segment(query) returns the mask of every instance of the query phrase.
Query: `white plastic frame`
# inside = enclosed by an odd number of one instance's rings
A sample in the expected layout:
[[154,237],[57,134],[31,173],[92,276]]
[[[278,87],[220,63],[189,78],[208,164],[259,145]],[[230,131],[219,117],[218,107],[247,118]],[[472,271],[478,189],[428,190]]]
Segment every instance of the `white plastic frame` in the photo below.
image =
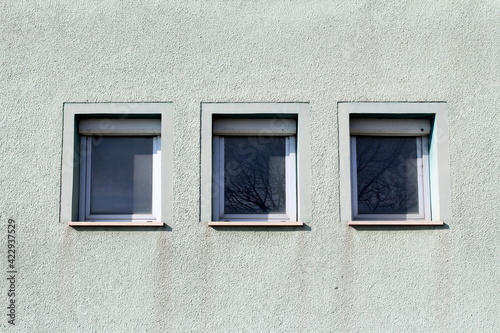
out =
[[213,165],[214,174],[213,185],[213,215],[215,221],[220,221],[231,222],[229,221],[242,222],[254,221],[257,222],[296,222],[296,193],[297,189],[296,182],[296,144],[294,135],[285,137],[285,171],[286,175],[285,179],[286,193],[286,214],[225,214],[224,208],[224,136],[214,136],[213,141],[214,152]]
[[80,156],[81,160],[80,175],[79,215],[80,221],[99,222],[134,221],[152,222],[158,221],[161,214],[160,196],[161,172],[161,137],[157,136],[153,137],[152,168],[152,214],[90,214],[91,180],[92,176],[91,172],[92,152],[92,145],[89,143],[93,136],[83,136],[81,139],[81,152]]
[[400,220],[404,221],[413,220],[429,220],[431,215],[430,210],[429,174],[428,157],[428,141],[427,137],[421,136],[415,137],[416,149],[417,154],[416,161],[418,180],[418,214],[358,214],[358,208],[357,185],[356,136],[351,136],[351,176],[352,200],[353,220]]

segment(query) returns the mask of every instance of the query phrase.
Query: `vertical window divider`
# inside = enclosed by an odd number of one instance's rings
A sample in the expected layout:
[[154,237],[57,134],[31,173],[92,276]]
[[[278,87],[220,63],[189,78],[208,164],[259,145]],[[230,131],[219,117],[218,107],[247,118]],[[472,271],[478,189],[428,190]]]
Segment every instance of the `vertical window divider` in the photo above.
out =
[[224,150],[224,141],[225,141],[223,136],[219,136],[218,139],[218,168],[217,172],[218,178],[218,183],[215,185],[218,189],[218,195],[219,201],[218,199],[219,206],[218,208],[219,216],[223,216],[225,213],[224,205],[225,197],[225,191],[224,184],[225,174],[224,165],[225,161]]
[[423,212],[424,212],[424,218],[427,220],[432,220],[431,205],[432,201],[430,187],[430,168],[428,152],[429,150],[428,141],[429,143],[429,138],[425,136],[420,138],[421,142],[421,158],[423,177],[422,181],[423,191],[423,201],[425,204]]
[[88,137],[82,136],[80,141],[79,160],[80,174],[79,178],[80,182],[79,191],[79,220],[84,221],[89,209],[87,205],[88,200],[87,198],[87,194],[89,190],[88,185],[87,179],[90,175],[88,174],[90,173],[88,164],[90,163],[90,157],[89,150],[91,145],[88,141]]
[[161,194],[161,159],[161,136],[156,136],[153,140],[153,155],[152,153],[153,164],[152,195],[152,212],[154,216],[161,216],[161,206],[160,202]]
[[297,220],[297,204],[296,206],[297,199],[296,195],[297,191],[296,180],[297,175],[296,170],[296,142],[295,137],[290,136],[286,138],[286,154],[285,152],[286,160],[286,189],[287,193],[286,197],[287,203],[287,214],[292,222]]
[[356,140],[356,136],[352,136],[350,141],[351,145],[351,185],[352,193],[357,195],[351,195],[352,209],[353,213],[352,211],[353,216],[357,216],[358,215],[358,211],[357,188],[357,161]]

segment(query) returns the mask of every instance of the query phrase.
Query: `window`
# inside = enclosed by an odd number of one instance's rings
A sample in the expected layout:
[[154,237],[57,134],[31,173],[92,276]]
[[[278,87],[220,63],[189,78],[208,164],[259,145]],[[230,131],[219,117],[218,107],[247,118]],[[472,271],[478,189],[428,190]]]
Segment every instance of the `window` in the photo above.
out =
[[428,220],[430,216],[430,206],[428,184],[428,161],[427,136],[429,132],[429,120],[369,119],[351,119],[351,168],[353,220]]
[[213,215],[215,220],[228,221],[296,221],[296,196],[295,119],[216,119],[213,126],[214,130],[213,189]]
[[[341,210],[342,220],[348,220],[350,225],[443,225],[443,220],[449,218],[448,144],[447,142],[446,108],[444,103],[339,103],[339,112],[341,168]],[[349,195],[347,199],[345,193]]]
[[[202,187],[202,217],[213,226],[248,225],[284,226],[289,225],[302,225],[308,213],[309,168],[306,164],[308,153],[308,128],[298,129],[307,123],[307,104],[297,103],[203,103],[202,108],[203,112],[202,137],[202,154],[211,151],[211,158],[207,161],[202,155],[202,180],[210,182],[210,188]],[[299,188],[305,190],[298,199]]]
[[[161,133],[171,133],[171,105],[167,103],[66,103],[64,107],[65,117],[64,130],[61,202],[61,219],[73,226],[161,226],[165,216],[169,216],[171,208],[168,204],[171,199],[171,167],[164,155],[172,156],[170,136]],[[163,185],[170,186],[165,189]]]
[[108,119],[104,121],[109,125],[102,129],[103,120],[98,119],[82,119],[79,123],[80,135],[84,134],[80,139],[81,145],[79,217],[81,221],[157,221],[160,214],[159,200],[160,168],[160,133],[161,121],[157,119],[148,120],[144,119]]

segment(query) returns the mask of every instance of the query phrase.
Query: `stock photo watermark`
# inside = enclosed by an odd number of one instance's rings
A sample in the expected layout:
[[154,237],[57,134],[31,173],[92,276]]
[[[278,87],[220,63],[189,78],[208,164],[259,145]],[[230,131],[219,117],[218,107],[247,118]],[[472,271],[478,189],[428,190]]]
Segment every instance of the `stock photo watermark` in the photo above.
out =
[[6,311],[7,321],[9,325],[15,325],[17,312],[16,305],[16,288],[18,271],[17,267],[16,258],[16,247],[17,243],[16,232],[16,221],[13,219],[8,219],[7,222],[6,236],[7,240],[6,251],[6,255],[7,293],[7,302]]

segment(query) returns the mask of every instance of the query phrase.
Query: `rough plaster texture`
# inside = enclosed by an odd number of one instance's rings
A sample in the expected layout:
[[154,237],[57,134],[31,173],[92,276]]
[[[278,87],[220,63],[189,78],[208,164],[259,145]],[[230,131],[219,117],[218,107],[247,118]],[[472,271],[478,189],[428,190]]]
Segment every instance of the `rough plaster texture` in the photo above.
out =
[[[17,316],[15,328],[8,325],[2,309],[0,331],[27,332],[500,332],[498,231],[499,173],[499,70],[500,2],[495,0],[475,1],[270,1],[3,1],[0,5],[0,189],[0,250],[5,265],[7,218],[17,220],[18,253]],[[166,228],[72,228],[58,221],[63,102],[173,101],[175,106],[174,197],[173,221]],[[337,106],[338,101],[446,101],[449,107],[452,217],[446,228],[390,227],[349,227],[340,221],[339,204]],[[312,159],[312,219],[306,228],[211,228],[199,222],[200,164],[200,102],[310,102],[311,115]],[[2,267],[0,309],[7,306],[5,271]]]

